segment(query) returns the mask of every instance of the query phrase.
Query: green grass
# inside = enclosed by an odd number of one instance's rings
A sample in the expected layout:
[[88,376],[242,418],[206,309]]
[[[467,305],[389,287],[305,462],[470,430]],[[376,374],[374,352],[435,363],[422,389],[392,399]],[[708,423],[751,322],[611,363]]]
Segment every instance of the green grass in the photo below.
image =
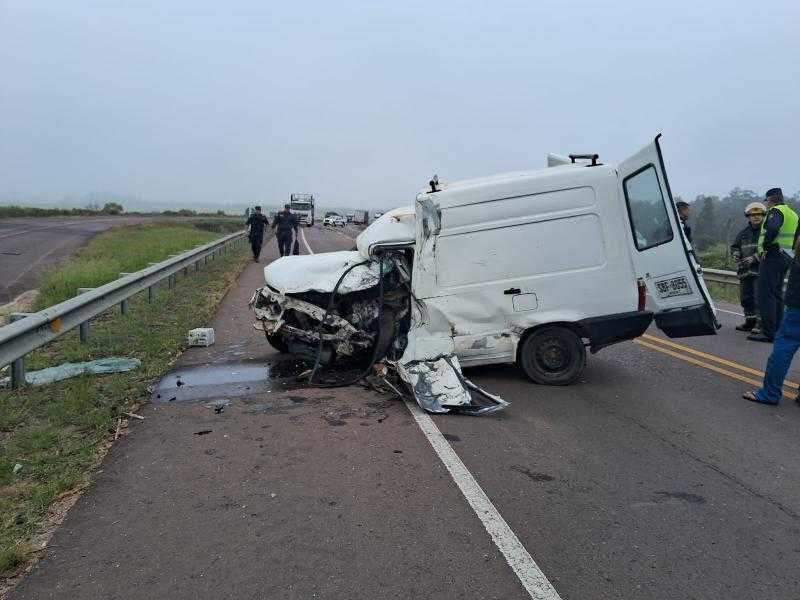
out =
[[149,263],[162,261],[169,256],[208,242],[219,236],[215,233],[189,226],[167,225],[144,225],[112,230],[99,234],[85,247],[77,252],[73,260],[45,274],[40,284],[40,292],[34,310],[40,310],[75,296],[79,287],[97,287],[118,278],[121,272],[134,272],[147,267]]
[[726,301],[731,303],[738,304],[740,300],[739,297],[739,291],[738,286],[728,284],[713,282],[706,282],[709,292],[714,300],[719,300]]
[[[249,251],[244,246],[213,260],[199,272],[190,271],[187,278],[180,277],[173,291],[162,286],[154,303],[148,303],[144,293],[132,299],[129,313],[123,316],[115,309],[93,319],[89,342],[81,345],[74,330],[26,358],[27,369],[33,370],[66,362],[114,356],[136,357],[142,361],[141,368],[127,373],[81,377],[45,386],[17,391],[0,391],[0,571],[8,573],[30,556],[29,541],[47,513],[48,508],[59,495],[84,484],[99,461],[100,449],[113,434],[119,417],[148,398],[147,386],[165,374],[185,346],[186,333],[189,329],[209,324],[223,295],[235,281],[248,259]],[[77,261],[92,265],[92,270],[72,271],[71,265],[65,265],[65,271],[111,273],[108,269],[93,268],[105,260],[95,243],[106,251],[114,251],[112,260],[117,270],[133,270],[137,261],[159,259],[144,242],[149,239],[163,252],[177,248],[152,231],[140,228],[134,232],[117,229],[108,235],[138,240],[130,258],[114,240],[104,235],[95,239]],[[208,237],[192,238],[195,233],[180,231],[178,239],[203,241]],[[15,475],[14,467],[18,464],[22,466]]]

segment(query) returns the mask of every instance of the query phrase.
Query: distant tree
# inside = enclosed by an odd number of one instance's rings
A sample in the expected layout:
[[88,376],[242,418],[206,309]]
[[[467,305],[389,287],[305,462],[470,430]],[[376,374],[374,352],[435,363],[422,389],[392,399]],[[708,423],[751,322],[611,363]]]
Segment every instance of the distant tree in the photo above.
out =
[[90,203],[86,205],[86,210],[92,212],[99,212],[101,209],[99,205],[95,203]]
[[704,250],[712,246],[720,240],[722,236],[722,232],[718,230],[717,207],[719,201],[716,196],[701,196],[696,197],[694,207],[701,207],[694,218],[693,237],[693,244],[700,250]]
[[216,210],[216,215],[221,216],[225,216],[226,214],[224,210],[218,210],[217,212]]
[[118,203],[114,202],[106,202],[102,209],[102,213],[110,215],[118,215],[123,213],[124,209],[122,205]]

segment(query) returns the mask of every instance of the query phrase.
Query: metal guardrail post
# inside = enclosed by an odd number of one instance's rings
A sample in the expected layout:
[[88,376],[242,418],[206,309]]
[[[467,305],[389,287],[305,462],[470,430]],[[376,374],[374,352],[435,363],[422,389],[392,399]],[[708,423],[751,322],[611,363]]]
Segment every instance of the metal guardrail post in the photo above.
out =
[[[12,362],[11,369],[11,389],[19,389],[26,385],[26,380],[25,375],[26,373],[24,356]],[[8,317],[9,324],[25,318],[31,314],[29,313],[11,313]]]
[[[128,313],[129,309],[129,299],[123,299],[120,304],[120,314],[124,315]],[[121,272],[119,277],[124,277],[132,274],[129,272]]]
[[148,286],[148,302],[152,303],[155,299],[155,285],[150,285],[152,286]]
[[[79,328],[79,339],[81,343],[87,343],[89,338],[90,326],[90,320],[85,321],[80,323]],[[85,293],[93,291],[96,288],[78,288],[77,292],[79,296]]]

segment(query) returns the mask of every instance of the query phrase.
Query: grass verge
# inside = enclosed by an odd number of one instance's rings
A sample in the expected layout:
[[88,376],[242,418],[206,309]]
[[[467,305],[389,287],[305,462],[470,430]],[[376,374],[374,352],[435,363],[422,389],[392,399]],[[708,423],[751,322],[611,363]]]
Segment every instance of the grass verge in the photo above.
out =
[[739,290],[738,286],[729,284],[713,282],[706,282],[709,292],[714,300],[719,300],[729,302],[734,304],[738,304],[740,300],[739,295]]
[[89,244],[77,252],[74,259],[44,274],[39,287],[40,291],[34,307],[37,311],[75,296],[79,287],[97,287],[118,278],[121,272],[134,272],[147,267],[149,263],[162,261],[170,255],[182,252],[195,246],[209,242],[218,237],[214,232],[179,225],[141,225],[106,231],[93,238]]
[[[200,272],[190,270],[188,278],[179,277],[176,287],[171,290],[162,287],[153,303],[147,303],[146,293],[131,299],[130,310],[125,316],[110,310],[92,320],[89,343],[80,344],[76,329],[30,355],[27,360],[27,369],[33,370],[62,363],[114,356],[136,357],[142,361],[142,367],[132,372],[101,376],[85,376],[45,386],[17,391],[0,391],[0,572],[7,577],[24,562],[35,555],[30,543],[54,501],[86,485],[91,472],[99,463],[110,438],[123,422],[124,414],[146,400],[150,383],[166,373],[185,346],[186,332],[191,328],[208,325],[222,297],[235,282],[248,260],[249,251],[243,246],[209,262]],[[87,247],[85,255],[96,256],[95,252]],[[128,235],[122,229],[110,235]]]

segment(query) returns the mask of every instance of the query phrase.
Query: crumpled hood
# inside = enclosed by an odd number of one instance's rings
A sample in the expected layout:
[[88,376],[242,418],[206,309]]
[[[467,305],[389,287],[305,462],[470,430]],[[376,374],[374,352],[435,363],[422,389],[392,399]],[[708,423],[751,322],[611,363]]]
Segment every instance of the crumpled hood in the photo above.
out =
[[[308,255],[299,255],[287,256],[276,260],[264,268],[265,283],[274,290],[284,294],[294,294],[312,291],[330,293],[345,270],[354,265],[365,262],[364,258],[358,251],[339,251]],[[340,284],[337,294],[345,294],[376,286],[379,282],[379,264],[372,263],[354,267]]]
[[357,247],[363,258],[369,258],[374,247],[384,245],[414,245],[416,233],[416,218],[413,205],[391,210],[384,214],[362,232],[356,239]]

